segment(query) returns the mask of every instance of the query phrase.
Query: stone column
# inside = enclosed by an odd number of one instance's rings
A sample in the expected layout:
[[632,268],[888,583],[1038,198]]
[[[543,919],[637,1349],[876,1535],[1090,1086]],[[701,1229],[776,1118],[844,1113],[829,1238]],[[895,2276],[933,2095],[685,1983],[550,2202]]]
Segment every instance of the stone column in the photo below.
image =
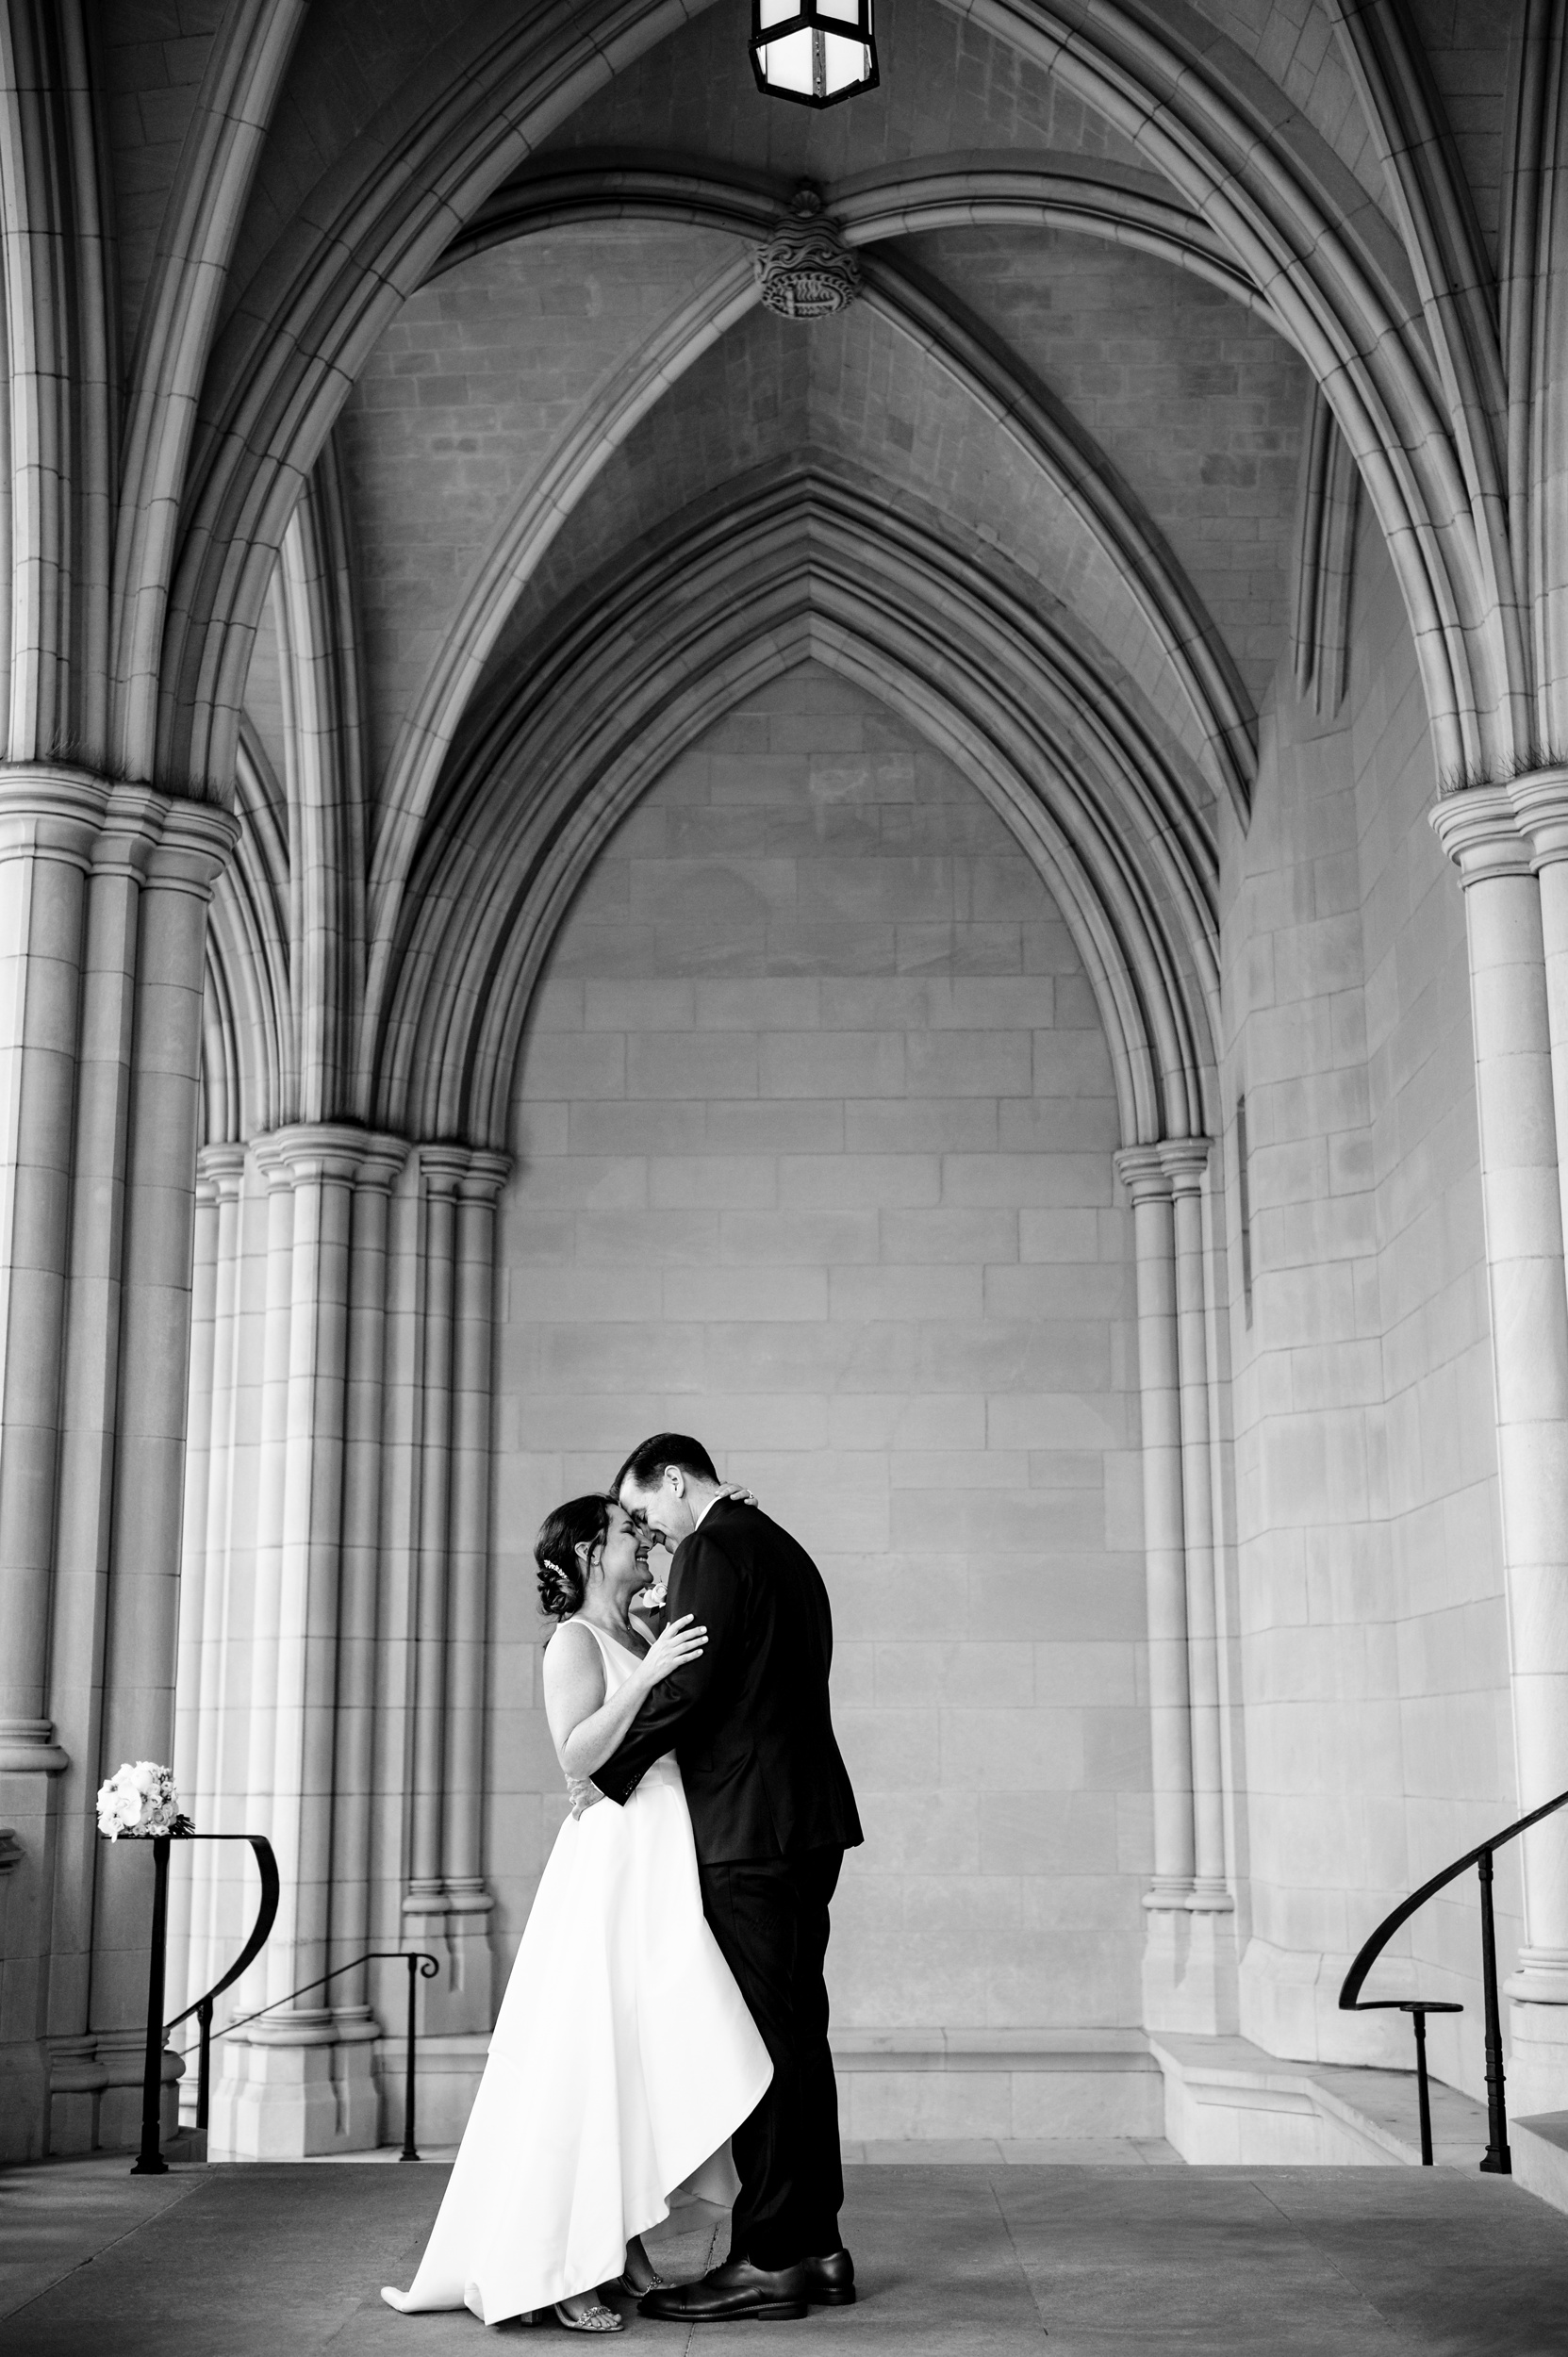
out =
[[1210,1152],[1207,1139],[1162,1143],[1159,1159],[1171,1180],[1176,1287],[1182,1501],[1194,1809],[1194,1888],[1188,1904],[1197,1911],[1228,1912],[1233,1906],[1226,1878],[1209,1395],[1206,1302],[1201,1190]]
[[[419,1152],[424,1198],[422,1400],[418,1587],[415,1624],[413,1786],[408,1883],[403,1905],[407,1941],[439,1953],[448,1930],[443,1854],[450,1519],[457,1200],[470,1158],[466,1148],[424,1146]],[[445,1974],[433,2009],[442,2029],[449,2025],[439,2017],[452,1991]]]
[[1149,2027],[1190,2027],[1180,1996],[1189,1941],[1195,1858],[1182,1451],[1172,1180],[1156,1146],[1127,1148],[1116,1156],[1116,1169],[1132,1201],[1136,1261],[1147,1611],[1154,1853],[1152,1879],[1143,1903],[1149,1919],[1144,1968],[1145,2020]]
[[[196,1174],[188,1425],[181,1553],[173,1768],[177,1790],[187,1810],[194,1815],[197,1795],[202,1673],[207,1592],[206,1566],[206,1496],[210,1454],[218,1274],[219,1190],[199,1154]],[[166,2011],[177,2014],[206,1983],[190,1986],[193,1975],[191,1933],[197,1899],[191,1871],[193,1853],[182,1853],[171,1879],[167,1946]]]
[[1186,1903],[1193,1916],[1181,1984],[1181,2007],[1187,2027],[1214,2034],[1236,2027],[1238,1960],[1233,1934],[1234,1901],[1227,1877],[1216,1536],[1210,1407],[1209,1325],[1210,1294],[1204,1237],[1203,1186],[1211,1149],[1206,1138],[1163,1142],[1157,1151],[1171,1181],[1181,1454],[1181,1482],[1193,1793],[1194,1885]]
[[70,1277],[67,1296],[57,1497],[51,1673],[52,1710],[71,1764],[60,1778],[53,1901],[48,2011],[52,2151],[86,2151],[106,2129],[99,2103],[109,2076],[89,2026],[95,1888],[100,1862],[93,1802],[101,1768],[106,1638],[120,1387],[120,1339],[130,1108],[137,1060],[151,1045],[137,1039],[137,991],[143,894],[172,805],[148,786],[100,787],[103,810],[89,882],[82,974],[70,1209]]
[[[239,832],[232,816],[203,805],[165,803],[159,837],[148,860],[139,899],[133,1053],[128,1098],[112,1510],[108,1553],[101,1766],[111,1771],[123,1758],[172,1759],[188,1375],[206,916],[211,889]],[[131,1845],[99,1844],[92,1948],[91,2019],[99,2060],[109,2064],[101,2129],[106,2142],[132,2142],[139,2118],[150,1894],[147,1858]]]
[[0,2002],[0,2159],[33,2159],[42,2149],[47,2102],[46,2051],[38,2040],[47,1994],[57,1817],[47,1782],[69,1765],[49,1710],[56,1487],[68,1271],[69,1218],[81,978],[89,871],[104,797],[90,780],[0,773],[0,1621],[6,1639],[0,1671],[0,1820],[16,1830],[22,1859],[7,1879],[8,1958]]
[[370,1143],[363,1132],[338,1124],[287,1127],[265,1141],[265,1162],[292,1198],[288,1250],[287,1369],[279,1493],[275,1632],[271,1686],[255,1672],[253,1757],[270,1744],[271,1832],[285,1892],[270,1950],[269,2000],[301,1988],[306,1993],[230,2039],[220,2104],[215,2107],[212,2148],[229,2157],[278,2159],[375,2145],[379,2103],[369,2062],[374,2029],[363,2022],[339,2030],[332,1986],[311,1987],[327,1971],[334,1911],[337,1718],[354,1195]]
[[483,2031],[494,2019],[488,1920],[493,1903],[483,1871],[484,1740],[487,1643],[495,1210],[511,1165],[504,1156],[475,1151],[460,1181],[456,1231],[455,1323],[453,1356],[452,1480],[447,1630],[447,1702],[443,1864],[452,1954],[451,2029]]
[[[276,1755],[275,1711],[278,1688],[292,1303],[293,1172],[270,1137],[254,1142],[253,1156],[266,1184],[264,1280],[259,1381],[253,1410],[256,1417],[256,1491],[247,1663],[245,1788],[253,1821],[249,1830],[272,1834],[272,1776]],[[272,1941],[267,1951],[239,1986],[235,2012],[253,2009],[286,1994],[292,1982]]]
[[[1552,908],[1554,968],[1561,958],[1563,871],[1554,848],[1556,779],[1457,793],[1432,814],[1438,837],[1460,869],[1466,908],[1496,1411],[1496,1431],[1519,1805],[1524,1811],[1568,1787],[1568,1323],[1544,909]],[[1568,1822],[1562,1813],[1523,1838],[1526,1942],[1507,1989],[1513,2001],[1512,2102],[1520,2113],[1568,2106]]]
[[[215,1206],[213,1334],[206,1421],[206,1476],[202,1488],[203,1529],[190,1535],[199,1551],[202,1585],[201,1644],[193,1673],[193,1692],[179,1697],[195,1722],[189,1805],[199,1826],[214,1831],[245,1830],[223,1821],[221,1763],[229,1673],[229,1552],[240,1268],[240,1225],[246,1150],[237,1143],[206,1146],[198,1158],[199,1183],[210,1193]],[[233,1877],[235,1864],[226,1845],[196,1844],[190,1855],[190,1927],[186,1954],[188,2002],[201,1994],[226,1967],[218,1961],[221,1893]],[[191,1569],[182,1566],[182,1601]]]
[[[371,1944],[371,1849],[374,1774],[374,1714],[383,1471],[389,1195],[407,1160],[407,1145],[391,1137],[374,1137],[366,1143],[355,1198],[350,1288],[334,1806],[334,1895],[331,1956],[335,1966],[362,1953]],[[362,1966],[335,1983],[332,2000],[339,2040],[379,2033],[368,2003],[368,1973]]]

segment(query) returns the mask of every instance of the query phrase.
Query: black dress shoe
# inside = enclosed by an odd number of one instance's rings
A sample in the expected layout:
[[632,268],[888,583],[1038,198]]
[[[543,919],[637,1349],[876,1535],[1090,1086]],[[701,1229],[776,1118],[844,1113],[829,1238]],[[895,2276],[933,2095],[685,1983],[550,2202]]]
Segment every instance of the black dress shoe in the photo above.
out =
[[806,2268],[801,2263],[780,2270],[764,2270],[744,2260],[731,2260],[693,2282],[652,2290],[638,2301],[639,2316],[673,2321],[782,2320],[801,2318],[807,2315]]
[[803,2263],[806,2299],[812,2305],[850,2305],[856,2301],[853,2261],[846,2248],[819,2258],[808,2257]]

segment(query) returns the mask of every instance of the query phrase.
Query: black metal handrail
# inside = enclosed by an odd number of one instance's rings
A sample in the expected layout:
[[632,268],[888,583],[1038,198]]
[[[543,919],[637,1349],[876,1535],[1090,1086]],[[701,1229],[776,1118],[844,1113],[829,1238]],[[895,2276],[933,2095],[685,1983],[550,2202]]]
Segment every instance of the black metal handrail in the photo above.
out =
[[198,2019],[200,2053],[196,2127],[205,2132],[208,2124],[210,2053],[214,2003],[215,1998],[240,1977],[256,1957],[271,1933],[280,1903],[280,1878],[274,1854],[268,1838],[257,1835],[217,1835],[182,1836],[186,1838],[248,1841],[256,1854],[261,1883],[261,1896],[256,1918],[243,1949],[229,1970],[197,2001],[163,2026],[164,2040],[172,2030],[194,2014]]
[[[217,2035],[222,2036],[239,2030],[371,1960],[404,1961],[408,1967],[404,2089],[404,2137],[400,2161],[417,2161],[420,2157],[415,2142],[417,2025],[416,1977],[430,1979],[439,1973],[439,1960],[426,1952],[398,1951],[367,1951],[264,2006],[222,2026]],[[204,2033],[197,2126],[206,2126],[208,2042]],[[167,2026],[171,2029],[199,2007],[192,2006]]]
[[157,1834],[130,1834],[121,1838],[150,1842],[154,1859],[154,1886],[142,2087],[140,2143],[131,2174],[168,2173],[161,2152],[162,2058],[167,2029],[162,2018],[165,1973],[170,1851],[173,1840],[247,1840],[256,1854],[262,1883],[261,1904],[254,1929],[238,1963],[190,2012],[208,2004],[207,2023],[210,2027],[210,2001],[253,1960],[268,1937],[278,1908],[279,1882],[275,1860],[266,1836],[236,1834],[199,1834],[184,1820],[174,1832]]
[[1493,1857],[1495,1851],[1568,1803],[1568,1791],[1564,1791],[1459,1858],[1417,1889],[1380,1923],[1357,1954],[1343,1984],[1338,2002],[1341,2010],[1399,2010],[1411,2014],[1415,2038],[1422,2165],[1433,2166],[1426,2039],[1426,2015],[1462,2011],[1462,2005],[1452,2001],[1411,1999],[1360,2000],[1360,1990],[1389,1938],[1430,1898],[1474,1865],[1477,1868],[1480,1900],[1489,2144],[1478,2167],[1488,2173],[1511,2174],[1511,2156],[1508,2141],[1504,2066],[1497,1984],[1493,1894]]

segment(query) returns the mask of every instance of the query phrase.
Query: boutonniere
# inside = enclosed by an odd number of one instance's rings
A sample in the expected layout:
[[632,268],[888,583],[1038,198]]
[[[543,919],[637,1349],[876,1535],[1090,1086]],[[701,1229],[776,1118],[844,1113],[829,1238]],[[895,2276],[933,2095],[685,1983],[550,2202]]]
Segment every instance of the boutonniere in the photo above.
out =
[[667,1603],[667,1582],[659,1581],[651,1584],[640,1592],[635,1600],[637,1608],[649,1611],[664,1610]]

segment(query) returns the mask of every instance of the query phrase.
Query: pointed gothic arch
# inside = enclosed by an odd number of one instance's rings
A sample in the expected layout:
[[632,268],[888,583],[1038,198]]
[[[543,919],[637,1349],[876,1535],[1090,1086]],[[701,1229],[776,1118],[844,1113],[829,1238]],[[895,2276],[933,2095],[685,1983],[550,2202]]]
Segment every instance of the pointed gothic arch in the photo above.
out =
[[1061,630],[861,488],[811,472],[772,485],[681,539],[602,597],[468,747],[432,819],[400,932],[366,1011],[375,1052],[374,1120],[494,1146],[505,1142],[512,1075],[534,984],[558,925],[606,837],[667,765],[746,690],[812,654],[880,693],[952,759],[1009,824],[1063,909],[1092,979],[1114,1061],[1124,1142],[1202,1134],[1215,1113],[1210,1096],[1217,1012],[1213,849],[1206,796],[1127,715],[1106,713],[1090,669]]

